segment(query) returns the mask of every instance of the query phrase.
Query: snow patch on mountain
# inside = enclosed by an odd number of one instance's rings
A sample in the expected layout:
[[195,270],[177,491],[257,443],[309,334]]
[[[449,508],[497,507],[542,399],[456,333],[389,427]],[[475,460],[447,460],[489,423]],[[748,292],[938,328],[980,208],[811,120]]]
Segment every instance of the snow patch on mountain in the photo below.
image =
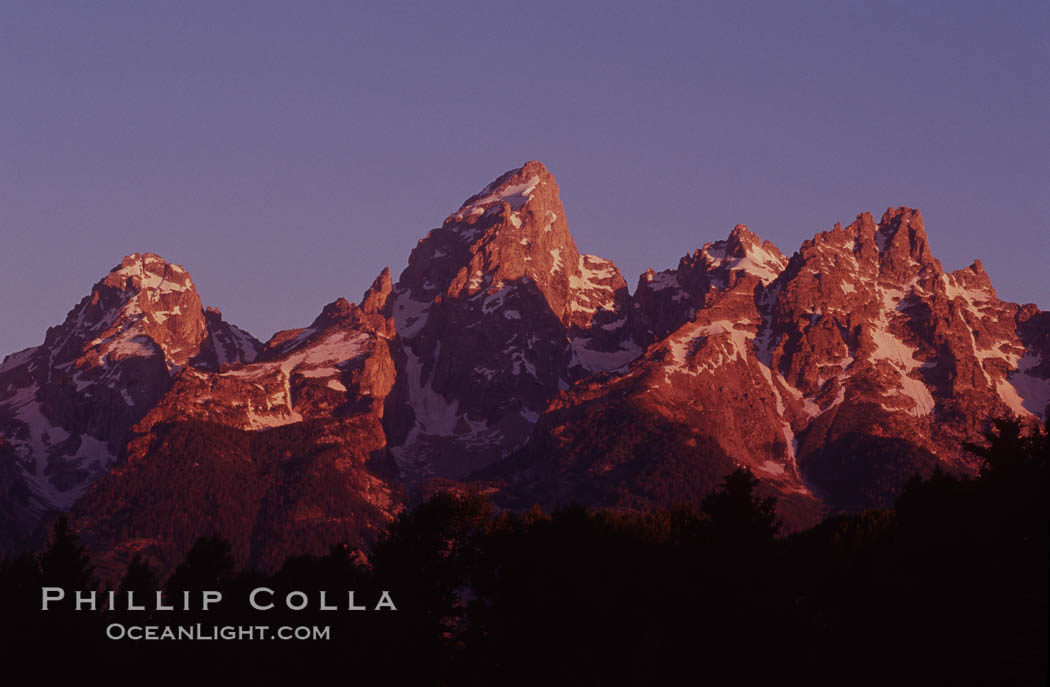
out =
[[85,434],[78,434],[71,443],[71,433],[64,428],[54,424],[44,413],[39,397],[39,386],[34,384],[18,391],[0,403],[2,414],[9,418],[4,435],[15,451],[25,469],[23,473],[34,497],[29,509],[38,515],[50,508],[68,509],[91,483],[83,480],[61,488],[52,479],[50,460],[57,460],[75,463],[82,469],[98,473],[110,467],[117,459],[109,450],[105,442]]
[[1012,412],[1022,417],[1030,415],[1045,419],[1047,406],[1050,405],[1050,379],[1039,378],[1029,371],[1041,364],[1042,360],[1041,356],[1032,352],[1028,352],[1018,360],[1016,369],[1010,372],[1006,378],[998,381],[996,387],[997,392]]
[[[612,262],[593,255],[580,255],[577,267],[579,274],[571,273],[569,281],[572,297],[569,306],[570,312],[593,314],[603,310],[613,311],[615,307],[615,290],[611,283],[617,273],[616,267]],[[561,268],[559,248],[558,267]]]
[[722,272],[726,273],[743,272],[758,277],[763,284],[768,284],[775,280],[788,264],[786,258],[773,252],[760,244],[748,245],[743,256],[730,255],[727,251],[727,241],[719,241],[704,246],[702,252],[710,272]]
[[[735,327],[735,322],[728,320],[720,320],[704,325],[688,325],[668,339],[667,346],[671,361],[665,368],[665,382],[670,383],[670,374],[675,373],[695,376],[713,372],[722,366],[734,361],[747,359],[747,348],[748,332]],[[698,361],[696,354],[701,347],[706,347],[708,352],[707,356]]]
[[0,366],[0,374],[13,370],[29,362],[38,351],[40,347],[31,347],[18,352],[7,355]]
[[615,350],[605,351],[592,347],[592,338],[584,336],[578,336],[571,339],[570,343],[575,358],[582,367],[590,373],[614,370],[623,368],[642,354],[642,349],[632,341],[624,341]]
[[[914,358],[919,349],[908,344],[891,331],[891,318],[898,310],[915,286],[914,282],[902,289],[886,286],[880,287],[881,311],[872,328],[868,328],[867,333],[873,345],[870,358],[873,363],[884,361],[897,373],[899,379],[897,393],[912,401],[905,409],[908,414],[917,417],[926,416],[933,412],[936,402],[925,383],[918,377],[925,361]],[[896,405],[883,402],[882,407],[887,410],[896,411],[902,409]]]
[[462,212],[470,213],[479,208],[486,208],[496,203],[506,202],[511,206],[512,210],[516,210],[523,206],[532,196],[541,179],[538,175],[533,175],[525,182],[504,187],[497,192],[492,192],[464,206]]
[[[343,373],[343,368],[349,363],[368,353],[373,334],[360,331],[336,331],[319,340],[311,341],[305,338],[298,340],[294,351],[279,361],[256,362],[222,372],[219,377],[243,379],[254,383],[269,394],[261,401],[245,399],[245,429],[254,430],[287,425],[303,421],[304,417],[296,407],[292,386],[292,377],[296,375],[309,379],[333,378]],[[326,386],[331,389],[346,391],[345,385],[337,379],[329,379]],[[208,401],[210,396],[205,395],[199,401]]]

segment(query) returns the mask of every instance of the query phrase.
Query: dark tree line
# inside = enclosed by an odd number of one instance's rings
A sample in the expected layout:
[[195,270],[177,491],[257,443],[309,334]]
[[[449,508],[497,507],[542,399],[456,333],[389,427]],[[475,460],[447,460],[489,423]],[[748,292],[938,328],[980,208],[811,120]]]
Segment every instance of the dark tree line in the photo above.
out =
[[[490,501],[474,493],[442,493],[402,514],[367,554],[337,546],[324,556],[293,556],[273,575],[236,568],[229,543],[222,537],[200,538],[169,579],[161,581],[141,557],[132,561],[117,590],[144,598],[163,588],[168,599],[204,589],[222,590],[224,602],[211,612],[74,612],[66,604],[40,612],[40,586],[96,590],[88,556],[64,520],[58,520],[46,551],[0,562],[0,639],[8,672],[22,662],[46,684],[52,677],[98,675],[110,682],[185,682],[191,679],[269,684],[335,677],[346,683],[402,685],[818,684],[1014,685],[1047,683],[1047,482],[1050,442],[1046,431],[1026,435],[1016,423],[998,422],[986,445],[970,447],[985,463],[973,480],[939,472],[910,480],[892,508],[834,517],[802,533],[779,538],[774,500],[757,496],[757,480],[746,470],[733,471],[701,504],[642,514],[568,507],[551,512],[496,513]],[[106,640],[104,628],[108,623],[329,625],[332,639],[312,642],[138,642]],[[307,610],[249,611],[247,593],[260,585],[275,590],[274,600],[299,589],[312,597]],[[343,609],[349,588],[369,607],[389,589],[398,611],[319,611],[316,592],[323,589]]]

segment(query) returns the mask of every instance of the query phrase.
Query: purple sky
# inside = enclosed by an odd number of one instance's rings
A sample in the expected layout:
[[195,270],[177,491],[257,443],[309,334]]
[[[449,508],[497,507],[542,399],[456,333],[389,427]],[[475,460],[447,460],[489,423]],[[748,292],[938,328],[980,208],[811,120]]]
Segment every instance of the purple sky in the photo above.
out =
[[1002,298],[1050,307],[1050,40],[1050,2],[573,3],[209,2],[186,3],[4,2],[0,26],[0,356],[34,344],[126,253],[153,251],[189,269],[206,304],[220,307],[229,320],[265,339],[275,330],[307,325],[324,304],[342,295],[355,301],[384,265],[399,274],[417,240],[492,178],[532,158],[544,161],[558,179],[569,224],[581,250],[615,260],[633,287],[641,270],[674,266],[680,256],[744,223],[790,255],[806,237],[865,212],[903,204],[922,209],[934,253],[951,270],[981,258]]

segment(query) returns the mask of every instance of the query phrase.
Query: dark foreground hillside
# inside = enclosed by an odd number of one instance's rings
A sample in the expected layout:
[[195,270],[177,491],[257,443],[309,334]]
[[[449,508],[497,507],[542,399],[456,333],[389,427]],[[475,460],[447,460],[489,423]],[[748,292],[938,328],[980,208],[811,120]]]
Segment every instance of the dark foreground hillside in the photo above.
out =
[[[41,612],[41,586],[95,590],[87,556],[63,520],[56,525],[49,547],[38,555],[5,560],[0,567],[0,640],[9,677],[26,668],[45,683],[98,677],[108,683],[299,684],[308,679],[338,679],[339,684],[386,685],[831,684],[1006,685],[1047,683],[1047,476],[1050,442],[1046,432],[1024,437],[1016,424],[1001,422],[985,448],[972,447],[985,463],[977,479],[963,479],[938,472],[909,482],[893,508],[836,517],[790,537],[778,537],[774,501],[756,496],[756,479],[746,470],[735,471],[697,508],[679,508],[642,515],[571,507],[550,513],[498,514],[483,496],[443,494],[401,515],[365,556],[341,547],[326,555],[290,557],[273,575],[235,569],[229,543],[220,536],[200,539],[170,579],[158,583],[147,565],[133,561],[118,591],[142,598],[163,587],[169,599],[182,599],[182,591],[220,590],[225,601],[209,611],[74,611],[67,601]],[[314,641],[155,641],[106,639],[107,626],[114,625],[213,625],[330,626],[330,639]],[[248,593],[259,586],[271,589],[278,607],[265,612],[248,609]],[[346,590],[355,590],[355,603],[373,609],[387,589],[398,610],[347,611]],[[282,610],[280,600],[296,589],[311,599],[303,611]],[[317,599],[321,589],[340,610],[321,611]]]

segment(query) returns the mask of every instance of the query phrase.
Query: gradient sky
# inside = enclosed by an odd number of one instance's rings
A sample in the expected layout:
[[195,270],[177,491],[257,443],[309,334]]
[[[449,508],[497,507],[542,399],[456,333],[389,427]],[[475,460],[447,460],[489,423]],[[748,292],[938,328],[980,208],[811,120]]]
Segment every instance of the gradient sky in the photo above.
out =
[[205,302],[264,340],[276,330],[307,325],[326,303],[342,295],[355,301],[385,264],[399,274],[417,240],[494,177],[530,159],[541,159],[557,177],[571,230],[581,250],[615,260],[633,288],[641,270],[675,266],[680,256],[744,223],[789,254],[814,233],[896,204],[921,208],[934,254],[951,270],[981,258],[1002,298],[1050,307],[1050,38],[1050,2],[896,2],[547,3],[543,2],[15,2],[3,0],[0,11],[0,356],[34,344],[127,252],[154,252],[189,269]]

